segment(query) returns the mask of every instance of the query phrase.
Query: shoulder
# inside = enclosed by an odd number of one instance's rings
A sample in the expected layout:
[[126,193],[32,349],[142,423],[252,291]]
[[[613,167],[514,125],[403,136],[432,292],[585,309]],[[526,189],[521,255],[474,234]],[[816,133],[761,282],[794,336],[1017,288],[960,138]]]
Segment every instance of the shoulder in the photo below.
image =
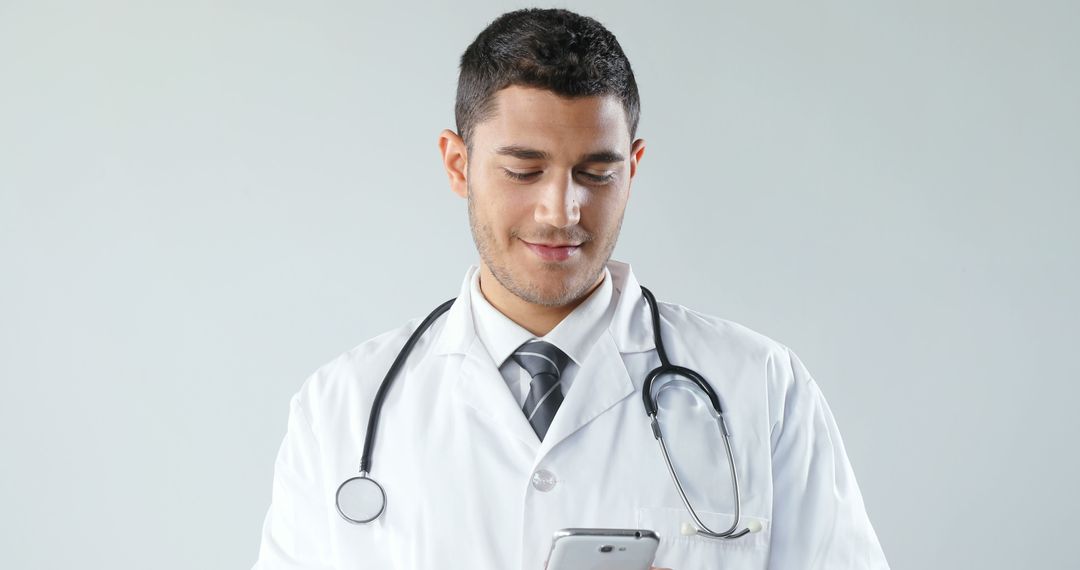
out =
[[796,384],[812,383],[813,379],[806,367],[792,349],[784,343],[744,324],[688,308],[682,305],[659,301],[662,325],[679,331],[683,349],[694,355],[705,347],[716,346],[716,352],[722,354],[725,360],[739,370],[749,372],[762,383],[771,401],[782,401]]
[[[324,415],[345,402],[367,402],[371,400],[393,362],[410,337],[423,322],[424,317],[415,317],[400,325],[368,339],[343,352],[314,370],[302,383],[294,397],[311,417]],[[414,347],[412,352],[419,360],[430,346],[446,319],[445,313],[435,320]]]
[[784,414],[785,410],[805,398],[799,394],[811,394],[817,387],[809,371],[792,349],[782,342],[743,324],[713,315],[690,309],[679,304],[660,301],[661,324],[679,331],[679,348],[689,355],[696,355],[704,350],[713,353],[725,363],[733,376],[760,386],[766,399],[770,421],[775,424]]
[[763,360],[786,354],[789,349],[781,342],[739,322],[698,311],[676,303],[658,301],[662,325],[674,327],[684,337],[691,336],[696,339],[705,339],[708,343],[723,347],[725,351],[755,360]]

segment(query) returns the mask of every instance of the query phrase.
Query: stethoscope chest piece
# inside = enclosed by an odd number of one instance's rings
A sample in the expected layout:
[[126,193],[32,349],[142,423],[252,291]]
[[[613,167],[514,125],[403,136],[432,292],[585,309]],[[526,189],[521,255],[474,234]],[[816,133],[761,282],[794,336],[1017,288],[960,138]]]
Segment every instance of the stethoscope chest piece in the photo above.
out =
[[361,475],[345,480],[339,487],[336,494],[336,504],[339,514],[348,521],[357,524],[361,524],[371,522],[380,516],[386,507],[386,496],[382,486],[362,472]]

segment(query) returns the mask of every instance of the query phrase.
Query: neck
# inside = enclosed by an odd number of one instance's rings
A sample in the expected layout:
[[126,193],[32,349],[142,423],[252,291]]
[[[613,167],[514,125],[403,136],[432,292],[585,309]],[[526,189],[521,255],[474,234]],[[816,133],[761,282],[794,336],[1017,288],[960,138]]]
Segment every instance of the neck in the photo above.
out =
[[490,271],[486,264],[481,263],[479,281],[481,292],[490,304],[507,317],[534,335],[540,337],[545,336],[594,291],[603,281],[605,273],[603,271],[591,288],[577,299],[565,305],[559,306],[548,306],[532,303],[520,298],[502,286]]

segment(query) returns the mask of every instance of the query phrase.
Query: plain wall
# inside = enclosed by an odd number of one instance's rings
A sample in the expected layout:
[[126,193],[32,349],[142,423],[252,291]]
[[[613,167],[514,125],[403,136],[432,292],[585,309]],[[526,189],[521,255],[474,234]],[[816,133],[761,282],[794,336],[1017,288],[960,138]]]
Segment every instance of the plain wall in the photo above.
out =
[[[458,58],[468,44],[508,4],[242,1],[0,1],[0,505],[0,566],[7,568],[246,568],[254,562],[290,397],[314,369],[358,343],[426,312],[456,292],[467,266],[477,261],[463,201],[450,192],[436,142],[440,129],[452,128]],[[894,569],[1075,568],[1080,387],[1076,355],[1080,280],[1080,4],[1073,2],[651,2],[622,0],[568,6],[609,26],[630,58],[643,100],[639,136],[648,141],[614,258],[627,262],[660,298],[738,322],[792,347],[811,370],[836,416],[876,531]]]

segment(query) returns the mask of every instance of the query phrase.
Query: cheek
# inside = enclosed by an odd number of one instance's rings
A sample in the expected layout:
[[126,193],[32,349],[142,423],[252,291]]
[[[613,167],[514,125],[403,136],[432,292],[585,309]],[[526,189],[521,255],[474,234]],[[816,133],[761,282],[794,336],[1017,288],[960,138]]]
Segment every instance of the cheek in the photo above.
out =
[[483,193],[476,193],[474,209],[479,213],[482,223],[488,228],[490,239],[503,244],[509,243],[516,239],[510,234],[523,228],[529,227],[532,221],[533,213],[531,205],[523,199],[516,198],[513,193],[498,188],[494,189],[489,188]]
[[581,219],[580,224],[594,232],[601,232],[606,233],[614,229],[618,224],[625,206],[625,202],[620,195],[613,194],[604,196],[596,195],[592,196],[587,203],[583,204],[581,210]]
[[491,214],[491,223],[496,226],[505,229],[521,228],[529,225],[533,219],[534,206],[529,200],[527,195],[523,192],[515,192],[501,189],[491,193],[487,198],[486,208]]
[[503,239],[510,239],[504,236],[511,231],[526,226],[531,219],[531,209],[520,203],[506,200],[492,202],[488,205],[488,209],[491,213],[490,223],[504,235]]

